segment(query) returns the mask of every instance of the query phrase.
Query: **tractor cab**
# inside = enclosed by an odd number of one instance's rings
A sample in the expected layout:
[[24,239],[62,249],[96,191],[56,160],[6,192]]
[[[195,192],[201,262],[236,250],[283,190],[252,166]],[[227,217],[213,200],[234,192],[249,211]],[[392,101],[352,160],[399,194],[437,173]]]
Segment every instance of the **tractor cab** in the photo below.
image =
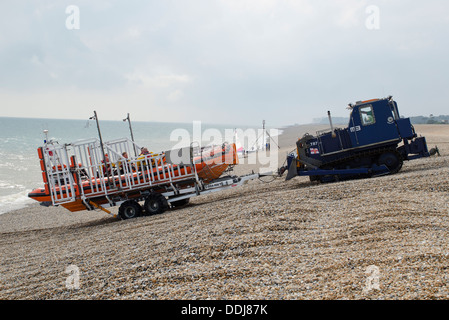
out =
[[352,147],[367,146],[374,144],[387,143],[415,138],[416,134],[409,118],[400,118],[396,102],[390,97],[383,99],[376,99],[358,102],[354,105],[348,105],[351,110],[348,126],[348,132],[350,136]]
[[351,111],[348,126],[348,131],[351,141],[352,148],[363,146],[368,146],[373,144],[395,142],[401,140],[400,134],[396,125],[396,120],[399,119],[396,106],[387,99],[376,99],[360,102],[358,102],[354,105],[350,105]]

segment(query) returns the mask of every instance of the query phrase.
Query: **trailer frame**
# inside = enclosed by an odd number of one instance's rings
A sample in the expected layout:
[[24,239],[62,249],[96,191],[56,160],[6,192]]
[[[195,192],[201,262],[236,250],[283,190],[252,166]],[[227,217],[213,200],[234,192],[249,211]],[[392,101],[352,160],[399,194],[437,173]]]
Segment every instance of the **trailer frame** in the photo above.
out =
[[[119,215],[122,219],[126,219],[144,214],[158,214],[193,197],[225,190],[244,185],[249,181],[272,173],[259,174],[254,173],[241,176],[231,175],[223,176],[207,182],[199,178],[194,157],[199,155],[201,160],[206,151],[193,143],[188,147],[150,155],[125,158],[123,152],[130,154],[141,148],[128,138],[117,139],[103,143],[94,138],[61,145],[56,141],[45,141],[45,145],[38,149],[44,183],[44,190],[51,196],[51,201],[40,202],[44,205],[62,206],[71,211],[90,210],[101,210],[115,216],[117,216],[108,209],[119,205]],[[138,203],[145,201],[143,207]]]

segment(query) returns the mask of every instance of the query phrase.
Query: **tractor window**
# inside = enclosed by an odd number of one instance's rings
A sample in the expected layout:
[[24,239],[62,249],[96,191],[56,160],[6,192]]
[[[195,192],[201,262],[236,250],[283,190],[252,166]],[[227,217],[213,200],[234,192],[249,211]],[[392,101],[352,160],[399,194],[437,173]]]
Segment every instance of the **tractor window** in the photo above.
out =
[[365,125],[370,125],[375,123],[375,120],[372,105],[367,105],[365,106],[360,108],[359,110],[360,112],[362,125],[367,126]]

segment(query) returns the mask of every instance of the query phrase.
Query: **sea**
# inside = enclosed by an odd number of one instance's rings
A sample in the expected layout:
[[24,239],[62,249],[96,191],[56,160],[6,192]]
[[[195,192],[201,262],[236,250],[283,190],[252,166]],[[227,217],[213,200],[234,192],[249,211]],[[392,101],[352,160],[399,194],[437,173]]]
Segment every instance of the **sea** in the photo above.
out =
[[[35,201],[27,197],[28,193],[35,188],[43,187],[42,175],[37,152],[37,148],[44,145],[44,139],[55,140],[61,144],[74,142],[80,140],[101,137],[104,142],[121,138],[133,138],[136,144],[142,147],[147,147],[150,151],[159,152],[185,146],[189,144],[189,140],[194,141],[201,139],[202,146],[212,143],[232,142],[232,132],[242,133],[246,136],[241,138],[246,149],[251,149],[261,141],[262,126],[244,126],[234,127],[230,125],[200,123],[202,122],[182,123],[172,123],[133,121],[106,121],[82,120],[0,117],[0,214],[23,208],[36,203]],[[264,128],[269,132],[271,137],[281,134],[282,130],[268,126]],[[222,142],[218,141],[221,136]]]

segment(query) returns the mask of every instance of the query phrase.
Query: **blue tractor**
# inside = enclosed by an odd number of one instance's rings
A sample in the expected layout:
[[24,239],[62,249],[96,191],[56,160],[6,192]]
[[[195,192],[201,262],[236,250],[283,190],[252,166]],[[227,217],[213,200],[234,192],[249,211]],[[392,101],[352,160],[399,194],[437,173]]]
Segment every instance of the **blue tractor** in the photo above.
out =
[[349,103],[350,114],[348,126],[344,128],[333,128],[330,112],[328,113],[331,129],[320,132],[315,136],[307,134],[297,141],[296,153],[291,153],[287,158],[287,166],[280,169],[280,174],[288,170],[286,181],[296,176],[309,176],[311,181],[317,181],[326,182],[396,173],[401,169],[404,160],[410,160],[430,156],[433,150],[429,153],[425,137],[418,137],[409,119],[400,117],[397,104],[391,97],[381,99],[376,99],[358,102],[354,105]]

